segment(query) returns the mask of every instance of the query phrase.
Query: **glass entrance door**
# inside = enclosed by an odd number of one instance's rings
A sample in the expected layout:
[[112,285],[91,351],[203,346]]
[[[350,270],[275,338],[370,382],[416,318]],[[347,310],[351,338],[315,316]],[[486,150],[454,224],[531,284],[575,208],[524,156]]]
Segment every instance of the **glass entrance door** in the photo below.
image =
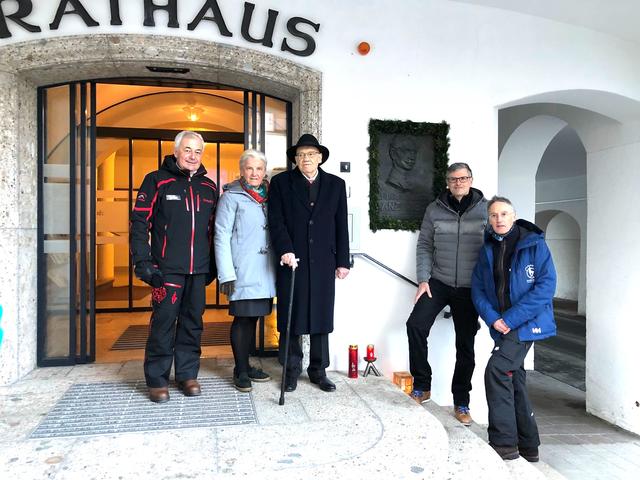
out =
[[[164,156],[173,152],[173,139],[180,130],[195,130],[202,134],[206,144],[203,164],[219,187],[239,177],[238,159],[244,148],[256,148],[267,153],[269,176],[287,168],[285,151],[290,142],[291,103],[256,92],[193,82],[186,84],[171,80],[128,79],[110,82],[76,82],[60,86],[42,87],[38,90],[39,115],[38,276],[38,366],[65,365],[96,361],[96,312],[124,312],[120,323],[129,323],[130,312],[150,309],[150,289],[134,277],[129,253],[129,217],[137,191],[145,175],[158,168]],[[258,351],[277,344],[274,318],[266,325],[262,320],[256,342]],[[207,307],[226,308],[227,298],[219,293],[215,282],[207,289]]]
[[86,81],[40,90],[38,98],[40,112],[38,146],[39,151],[38,222],[38,360],[46,359],[48,365],[60,365],[95,361],[94,286],[94,255],[93,226],[95,215],[92,199],[92,193],[95,182],[93,163],[95,155],[95,125],[91,123],[95,110],[95,87]]

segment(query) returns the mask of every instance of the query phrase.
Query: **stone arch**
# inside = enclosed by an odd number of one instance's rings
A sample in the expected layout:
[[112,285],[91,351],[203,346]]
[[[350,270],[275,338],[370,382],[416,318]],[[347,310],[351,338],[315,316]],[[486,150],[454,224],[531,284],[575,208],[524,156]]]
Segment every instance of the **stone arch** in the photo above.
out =
[[564,211],[552,210],[550,211],[539,211],[536,215],[536,224],[545,231],[545,237],[552,254],[558,275],[555,297],[576,301],[579,301],[579,293],[581,284],[580,279],[582,269],[581,258],[581,229],[577,220],[570,214]]
[[[628,178],[635,178],[640,170],[637,153],[639,149],[640,101],[614,93],[592,90],[573,90],[543,93],[516,100],[498,107],[499,169],[501,193],[512,195],[522,216],[533,215],[535,208],[535,173],[547,143],[566,124],[575,131],[586,151],[586,190],[583,218],[567,210],[581,226],[581,254],[584,258],[585,311],[586,317],[586,407],[588,412],[635,432],[640,430],[640,422],[633,415],[633,407],[623,401],[636,393],[621,374],[610,375],[623,370],[634,357],[637,347],[632,337],[620,337],[619,333],[633,328],[635,305],[634,289],[639,275],[629,266],[638,264],[639,253],[633,242],[637,235],[639,220],[624,208],[612,209],[610,205],[635,205],[640,195],[636,189],[621,189],[618,179],[622,170]],[[550,202],[541,209],[558,209],[556,202]],[[610,233],[611,224],[616,226],[616,236]]]
[[[321,132],[321,92],[322,74],[318,71],[272,54],[246,48],[187,38],[152,35],[124,35],[104,34],[63,37],[13,44],[1,48],[3,61],[0,65],[0,70],[15,75],[17,80],[31,86],[41,86],[79,80],[137,77],[157,77],[209,82],[254,90],[292,102],[293,108],[293,136],[303,132],[309,132],[319,136]],[[151,73],[146,66],[190,69],[186,74]]]
[[[321,107],[322,73],[316,70],[266,52],[189,38],[154,35],[102,34],[51,38],[12,44],[0,47],[0,85],[4,94],[0,105],[0,143],[4,160],[0,164],[0,177],[9,190],[0,206],[0,263],[15,281],[6,283],[3,292],[3,308],[12,315],[11,328],[6,330],[6,338],[20,338],[21,349],[3,349],[3,364],[7,366],[0,373],[0,384],[11,383],[36,367],[37,308],[37,280],[33,273],[37,268],[37,203],[38,193],[37,170],[38,120],[37,87],[81,80],[141,77],[172,78],[225,85],[254,90],[292,102],[292,136],[297,137],[302,131],[321,137]],[[188,69],[187,73],[151,73],[146,66],[166,67]]]

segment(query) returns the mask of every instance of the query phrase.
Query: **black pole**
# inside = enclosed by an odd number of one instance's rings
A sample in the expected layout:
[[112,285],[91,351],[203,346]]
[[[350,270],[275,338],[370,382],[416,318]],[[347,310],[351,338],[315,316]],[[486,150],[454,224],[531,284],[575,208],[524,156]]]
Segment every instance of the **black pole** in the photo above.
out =
[[290,337],[290,330],[292,313],[293,299],[295,279],[295,267],[292,268],[291,278],[290,295],[289,300],[287,322],[285,334],[285,353],[282,372],[281,387],[280,397],[279,401],[279,405],[284,405],[285,402],[284,397],[285,385],[286,373],[288,358],[289,343]]

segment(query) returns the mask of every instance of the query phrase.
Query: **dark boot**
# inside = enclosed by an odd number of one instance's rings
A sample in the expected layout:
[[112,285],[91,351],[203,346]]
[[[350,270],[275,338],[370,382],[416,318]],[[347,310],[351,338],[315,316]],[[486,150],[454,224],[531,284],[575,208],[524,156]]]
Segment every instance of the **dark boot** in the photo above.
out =
[[233,378],[234,386],[238,391],[243,392],[250,392],[252,389],[252,385],[251,380],[248,375],[248,374],[243,372]]

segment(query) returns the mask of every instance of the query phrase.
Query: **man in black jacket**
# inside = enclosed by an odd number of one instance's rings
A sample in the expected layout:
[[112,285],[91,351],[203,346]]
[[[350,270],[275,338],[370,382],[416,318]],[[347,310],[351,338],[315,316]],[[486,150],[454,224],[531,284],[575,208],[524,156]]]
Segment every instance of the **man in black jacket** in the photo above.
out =
[[202,393],[197,379],[201,355],[200,342],[203,327],[202,316],[205,306],[205,287],[216,277],[211,251],[214,215],[217,199],[217,189],[215,183],[207,177],[205,168],[201,164],[205,141],[197,132],[183,131],[176,136],[173,155],[166,156],[160,169],[146,175],[140,188],[132,214],[131,229],[131,251],[137,277],[152,286],[152,304],[153,310],[145,352],[144,371],[151,401],[161,403],[169,400],[168,384],[171,367],[175,358],[175,379],[180,390],[187,396],[196,396]]
[[335,279],[345,279],[349,272],[349,241],[347,219],[347,204],[345,183],[341,178],[323,171],[319,166],[327,160],[330,151],[312,135],[304,133],[296,144],[287,150],[288,159],[296,164],[296,168],[276,175],[272,180],[269,197],[269,224],[271,239],[275,253],[281,264],[277,272],[278,328],[280,335],[280,360],[283,361],[285,352],[284,343],[290,292],[291,268],[297,268],[294,293],[288,360],[285,382],[285,391],[295,391],[302,366],[303,353],[300,343],[300,335],[310,334],[310,346],[308,374],[310,381],[326,392],[334,391],[337,387],[327,378],[325,370],[330,364],[328,334],[333,331],[335,287]]

